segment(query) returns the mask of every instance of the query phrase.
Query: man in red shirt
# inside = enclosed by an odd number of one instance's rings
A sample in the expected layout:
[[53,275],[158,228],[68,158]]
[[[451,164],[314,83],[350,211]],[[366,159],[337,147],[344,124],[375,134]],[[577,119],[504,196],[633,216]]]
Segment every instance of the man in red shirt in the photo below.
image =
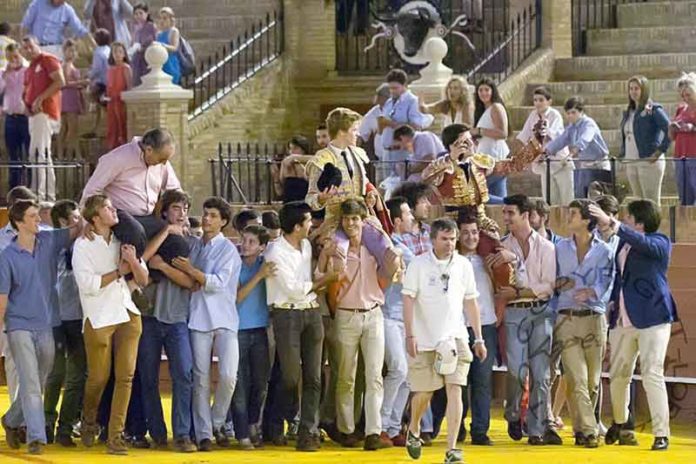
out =
[[61,99],[61,89],[65,82],[60,61],[53,55],[42,52],[36,38],[32,36],[25,36],[22,41],[22,50],[26,58],[30,60],[30,64],[25,74],[24,102],[29,112],[30,153],[30,160],[39,163],[46,163],[47,167],[38,169],[36,175],[32,176],[32,187],[38,194],[40,200],[55,201],[55,173],[52,167],[51,146],[51,136],[60,129]]

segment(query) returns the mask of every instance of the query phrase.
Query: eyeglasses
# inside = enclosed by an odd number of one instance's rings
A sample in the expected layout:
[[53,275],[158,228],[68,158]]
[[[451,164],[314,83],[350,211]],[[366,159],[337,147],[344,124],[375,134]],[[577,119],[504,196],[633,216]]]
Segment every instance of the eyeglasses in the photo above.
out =
[[449,288],[449,285],[450,275],[446,273],[442,273],[440,277],[443,287],[443,293],[447,293]]

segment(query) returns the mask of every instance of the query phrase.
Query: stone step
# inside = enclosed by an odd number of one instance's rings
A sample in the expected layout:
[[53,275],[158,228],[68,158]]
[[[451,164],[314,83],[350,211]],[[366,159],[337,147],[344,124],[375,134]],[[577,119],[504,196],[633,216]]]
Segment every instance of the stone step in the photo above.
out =
[[[609,104],[605,105],[585,105],[585,113],[596,121],[601,129],[618,129],[622,118],[622,114],[626,109],[626,104]],[[533,106],[517,106],[509,108],[510,122],[511,127],[516,130],[521,130],[529,114],[533,110]],[[664,108],[670,118],[676,112],[677,103],[666,103]],[[563,115],[563,110],[561,106],[556,107]],[[564,122],[567,122],[564,115]]]
[[678,43],[680,51],[687,52],[696,51],[696,28],[689,26],[647,27],[612,29],[596,29],[587,31],[587,56],[603,56],[620,54],[643,54],[666,53],[674,51]]
[[631,3],[618,5],[617,10],[617,20],[619,28],[636,27],[663,26],[667,25],[678,26],[686,26],[693,25],[696,14],[696,1],[690,0],[686,1],[665,1],[645,3]]
[[616,55],[610,56],[588,56],[558,59],[555,61],[554,80],[558,82],[566,81],[624,80],[636,74],[642,74],[650,79],[669,78],[680,75],[682,71],[696,68],[696,53],[665,53],[657,54]]
[[[587,104],[599,105],[604,104],[626,104],[628,100],[627,91],[627,80],[610,80],[608,81],[574,81],[539,83],[531,83],[527,85],[525,95],[525,102],[531,105],[534,89],[540,86],[544,86],[552,93],[555,103],[561,105],[570,97],[581,95]],[[660,103],[680,101],[680,97],[676,89],[677,77],[667,79],[653,79],[648,81],[652,99]]]

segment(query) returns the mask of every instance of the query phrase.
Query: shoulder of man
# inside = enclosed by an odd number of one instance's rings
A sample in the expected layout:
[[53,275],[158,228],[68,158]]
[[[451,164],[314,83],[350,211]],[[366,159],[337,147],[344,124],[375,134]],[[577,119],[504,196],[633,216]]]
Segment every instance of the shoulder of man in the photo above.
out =
[[315,154],[307,163],[308,166],[312,166],[322,171],[325,164],[329,163],[336,163],[336,157],[332,150],[328,147],[320,150],[315,153]]

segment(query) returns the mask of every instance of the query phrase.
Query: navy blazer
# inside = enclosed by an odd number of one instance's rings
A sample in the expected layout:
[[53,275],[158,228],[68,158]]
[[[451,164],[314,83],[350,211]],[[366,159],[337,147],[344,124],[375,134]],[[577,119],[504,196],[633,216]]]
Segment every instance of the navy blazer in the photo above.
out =
[[[669,117],[661,105],[650,101],[651,110],[647,111],[644,107],[636,110],[633,121],[633,131],[640,158],[646,158],[652,156],[658,148],[663,154],[668,150],[671,142],[668,136]],[[629,112],[624,110],[620,126],[621,132],[621,147],[619,157],[621,158],[625,157],[626,145],[625,127],[628,120]]]
[[[633,326],[639,329],[648,328],[656,325],[678,321],[676,305],[670,291],[667,279],[667,273],[671,251],[671,243],[668,237],[659,233],[642,234],[633,230],[625,225],[621,224],[618,233],[620,240],[616,255],[616,270],[612,296],[613,307],[609,315],[610,328],[615,328],[619,313],[619,295],[622,288],[627,312]],[[620,273],[619,260],[619,254],[625,245],[631,245],[623,271]]]

